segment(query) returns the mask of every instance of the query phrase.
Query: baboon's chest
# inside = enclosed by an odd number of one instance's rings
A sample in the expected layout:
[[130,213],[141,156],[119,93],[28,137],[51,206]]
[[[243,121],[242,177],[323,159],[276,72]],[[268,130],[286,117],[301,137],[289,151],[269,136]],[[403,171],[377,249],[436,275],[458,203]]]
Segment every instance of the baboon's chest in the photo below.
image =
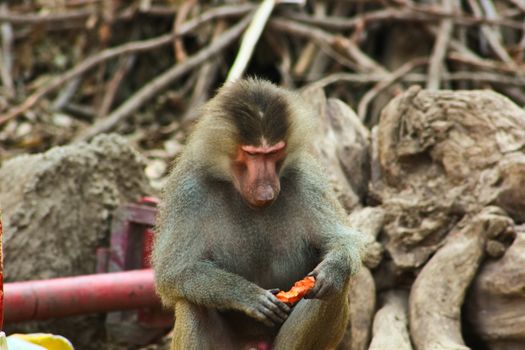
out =
[[220,267],[227,271],[240,275],[264,288],[288,288],[296,281],[302,278],[315,267],[318,262],[318,255],[311,243],[312,230],[316,230],[306,207],[297,207],[301,201],[289,185],[283,182],[283,189],[278,199],[269,207],[259,210],[250,209],[236,193],[226,187],[217,188],[217,195],[213,197],[217,202],[208,204],[210,220],[207,229],[213,231],[208,241],[208,250],[213,261]]
[[[223,239],[219,239],[213,250],[213,258],[217,264],[226,270],[240,275],[264,288],[288,288],[296,281],[302,278],[317,265],[317,255],[307,238],[309,236],[304,225],[289,218],[286,225],[277,222],[269,223],[265,220],[237,223],[237,229],[229,232],[222,232]],[[236,230],[241,234],[235,234]]]

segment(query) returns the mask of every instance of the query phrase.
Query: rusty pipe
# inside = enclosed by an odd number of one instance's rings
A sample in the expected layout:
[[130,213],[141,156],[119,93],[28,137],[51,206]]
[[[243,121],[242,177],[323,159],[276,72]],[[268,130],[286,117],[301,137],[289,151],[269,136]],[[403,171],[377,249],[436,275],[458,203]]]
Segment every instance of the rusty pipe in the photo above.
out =
[[40,320],[74,315],[161,306],[160,301],[154,290],[153,273],[151,269],[128,271],[41,280],[6,283],[4,287],[4,301],[5,323],[12,323],[33,320]]
[[1,217],[1,210],[0,212],[0,331],[4,330],[3,329],[4,317],[4,300],[3,271],[3,229]]

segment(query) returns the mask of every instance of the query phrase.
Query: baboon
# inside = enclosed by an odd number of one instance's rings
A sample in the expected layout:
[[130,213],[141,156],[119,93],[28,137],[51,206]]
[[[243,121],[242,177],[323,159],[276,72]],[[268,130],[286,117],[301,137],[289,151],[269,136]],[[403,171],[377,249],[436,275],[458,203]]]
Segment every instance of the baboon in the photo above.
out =
[[[244,349],[255,344],[272,344],[272,349],[324,349],[336,346],[343,335],[348,319],[347,295],[350,277],[360,267],[363,244],[359,233],[348,226],[345,212],[337,201],[327,180],[310,150],[317,119],[297,94],[258,79],[247,79],[225,84],[201,110],[201,116],[170,176],[164,191],[153,254],[156,288],[164,304],[175,308],[175,322],[172,349]],[[273,293],[274,289],[286,290],[307,274],[316,277],[315,287],[293,307],[278,300]]]

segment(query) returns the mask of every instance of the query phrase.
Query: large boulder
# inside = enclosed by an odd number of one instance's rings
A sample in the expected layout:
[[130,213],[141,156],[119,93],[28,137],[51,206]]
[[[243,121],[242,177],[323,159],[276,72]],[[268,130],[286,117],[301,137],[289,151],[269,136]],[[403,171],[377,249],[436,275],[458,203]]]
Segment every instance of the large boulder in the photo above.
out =
[[[0,203],[3,213],[5,240],[4,248],[5,276],[7,282],[68,276],[95,273],[97,247],[108,246],[113,211],[123,203],[137,201],[140,197],[151,193],[144,171],[144,160],[122,137],[115,135],[100,135],[90,143],[80,143],[68,146],[54,148],[42,154],[20,156],[4,163],[0,170]],[[103,341],[103,315],[70,318],[29,325],[12,325],[12,330],[33,331],[38,330],[56,332],[69,337],[77,347],[84,349],[98,348],[97,341]]]

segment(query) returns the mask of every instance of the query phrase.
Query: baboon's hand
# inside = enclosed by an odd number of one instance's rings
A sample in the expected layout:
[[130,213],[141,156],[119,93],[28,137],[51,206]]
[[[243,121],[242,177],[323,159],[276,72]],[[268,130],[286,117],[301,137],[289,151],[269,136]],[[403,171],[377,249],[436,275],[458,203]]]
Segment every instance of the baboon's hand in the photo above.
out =
[[345,280],[348,275],[343,269],[336,267],[338,265],[327,261],[323,261],[311,272],[307,275],[315,277],[315,285],[305,296],[306,299],[326,299],[336,294],[342,290]]
[[282,324],[287,318],[291,310],[289,306],[277,299],[271,291],[261,290],[262,292],[256,295],[248,304],[244,306],[243,310],[247,315],[256,319],[268,326],[271,327]]

